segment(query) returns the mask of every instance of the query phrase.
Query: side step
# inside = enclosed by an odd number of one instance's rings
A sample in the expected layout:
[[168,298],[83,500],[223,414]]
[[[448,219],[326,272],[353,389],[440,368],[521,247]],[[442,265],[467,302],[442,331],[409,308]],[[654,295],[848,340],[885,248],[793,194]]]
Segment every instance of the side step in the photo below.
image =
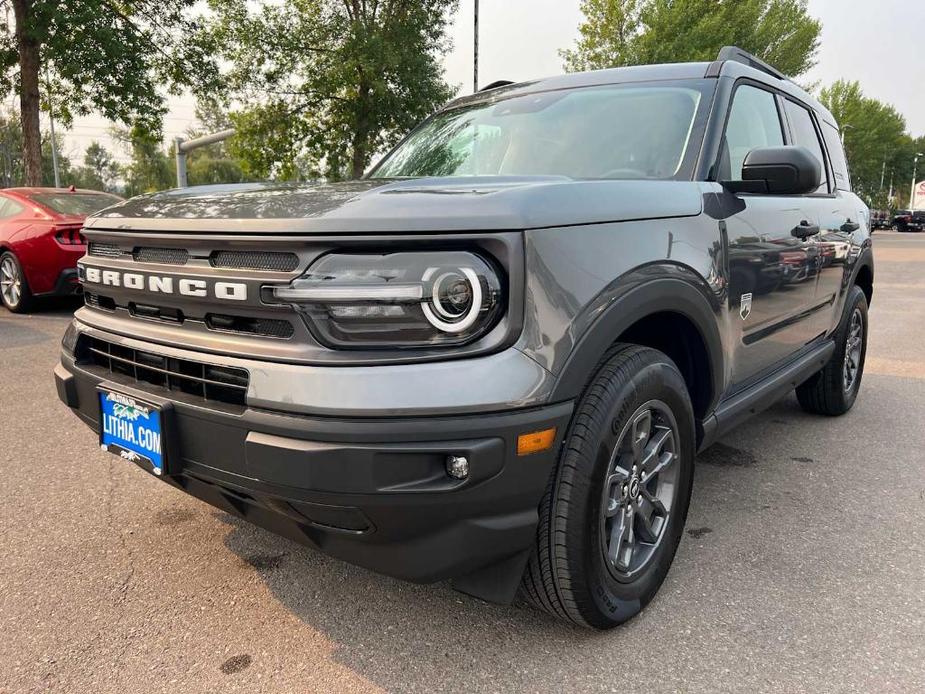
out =
[[772,405],[825,366],[835,351],[834,341],[827,340],[809,352],[796,358],[766,379],[720,402],[713,414],[703,422],[704,434],[700,449],[705,449],[717,439],[749,418]]

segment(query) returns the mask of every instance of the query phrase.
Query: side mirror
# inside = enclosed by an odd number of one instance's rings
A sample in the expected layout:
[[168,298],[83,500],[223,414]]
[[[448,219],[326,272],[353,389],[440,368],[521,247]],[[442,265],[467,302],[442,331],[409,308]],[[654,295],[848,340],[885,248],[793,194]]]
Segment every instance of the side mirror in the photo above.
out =
[[723,186],[734,193],[741,192],[789,195],[798,195],[814,192],[820,186],[822,178],[821,162],[806,148],[801,146],[780,146],[753,149],[747,154],[743,164],[741,181],[730,181],[722,182]]

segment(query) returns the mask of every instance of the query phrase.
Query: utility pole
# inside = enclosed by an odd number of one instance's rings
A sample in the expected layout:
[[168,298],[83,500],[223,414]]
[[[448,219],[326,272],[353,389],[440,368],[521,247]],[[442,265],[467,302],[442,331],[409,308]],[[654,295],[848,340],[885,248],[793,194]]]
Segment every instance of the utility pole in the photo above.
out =
[[882,166],[881,174],[881,178],[879,190],[882,194],[883,183],[884,185],[885,171],[885,158],[884,158]]
[[55,135],[52,96],[52,92],[50,88],[50,81],[46,69],[46,83],[48,86],[49,120],[50,124],[51,148],[54,177],[54,184],[56,189],[61,187],[58,163],[57,146]]
[[479,74],[478,76],[479,56],[479,0],[474,0],[474,55],[473,78],[473,91],[478,93]]

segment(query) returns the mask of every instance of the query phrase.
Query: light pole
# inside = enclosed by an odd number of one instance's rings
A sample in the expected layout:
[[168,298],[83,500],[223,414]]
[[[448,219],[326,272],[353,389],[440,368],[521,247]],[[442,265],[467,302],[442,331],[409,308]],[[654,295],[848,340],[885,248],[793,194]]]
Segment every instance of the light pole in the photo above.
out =
[[474,0],[474,52],[473,75],[473,91],[478,93],[478,82],[479,78],[478,74],[479,52],[479,0]]
[[177,187],[180,188],[188,187],[187,170],[187,157],[188,153],[197,148],[223,141],[231,137],[235,134],[235,129],[231,128],[189,140],[185,140],[181,137],[175,137],[175,154],[177,178]]
[[910,192],[910,199],[909,203],[910,211],[913,211],[915,208],[915,189],[917,170],[917,164],[918,158],[925,156],[923,153],[916,153],[914,159],[913,173],[912,178],[912,182]]
[[50,127],[51,147],[54,181],[55,188],[61,188],[57,150],[57,145],[54,127],[53,97],[48,72],[46,67],[46,81],[48,88],[49,120]]

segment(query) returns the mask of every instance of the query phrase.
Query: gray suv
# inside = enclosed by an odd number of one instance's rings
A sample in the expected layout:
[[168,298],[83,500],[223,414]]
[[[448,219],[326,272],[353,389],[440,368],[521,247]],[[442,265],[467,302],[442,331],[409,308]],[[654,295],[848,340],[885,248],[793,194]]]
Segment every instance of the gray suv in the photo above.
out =
[[215,186],[164,192],[127,201],[87,219],[88,253],[79,264],[86,300],[64,337],[61,362],[55,371],[59,396],[99,437],[99,445],[176,487],[228,512],[346,561],[418,583],[449,580],[460,590],[490,601],[511,602],[518,590],[541,609],[581,625],[605,629],[629,619],[653,598],[670,567],[688,512],[695,455],[731,428],[794,389],[804,410],[834,416],[850,410],[861,384],[874,273],[866,207],[852,192],[836,123],[826,109],[773,68],[733,47],[713,62],[631,67],[498,86],[452,102],[410,134],[362,180],[340,184]]

